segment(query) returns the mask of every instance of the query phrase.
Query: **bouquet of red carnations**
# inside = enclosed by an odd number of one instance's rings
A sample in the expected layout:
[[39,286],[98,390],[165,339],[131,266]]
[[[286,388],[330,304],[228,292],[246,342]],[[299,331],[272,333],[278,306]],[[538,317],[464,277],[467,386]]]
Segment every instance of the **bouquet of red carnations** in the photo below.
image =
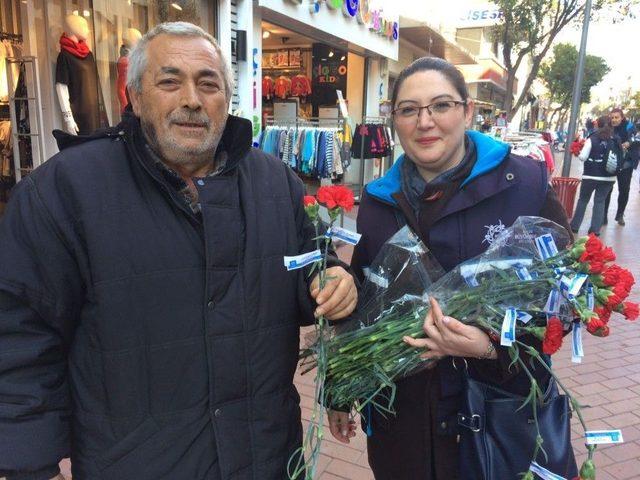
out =
[[[445,314],[468,324],[480,327],[509,349],[514,364],[528,373],[529,368],[519,354],[521,350],[553,375],[552,370],[540,354],[552,355],[559,349],[567,332],[572,329],[572,353],[577,362],[583,354],[581,337],[582,327],[595,336],[609,336],[611,314],[617,311],[631,321],[638,317],[638,304],[625,301],[635,280],[629,271],[613,263],[616,254],[595,236],[579,239],[569,246],[569,236],[563,228],[545,219],[534,217],[519,217],[514,224],[497,235],[485,253],[462,264],[444,275],[424,246],[406,229],[399,232],[388,243],[367,273],[358,318],[323,341],[322,354],[326,371],[322,399],[331,405],[352,407],[359,412],[367,406],[392,415],[396,381],[425,367],[424,350],[415,349],[402,341],[403,337],[424,338],[423,324],[431,296],[439,301]],[[312,369],[321,358],[315,343],[302,353],[303,364]],[[530,374],[532,392],[527,399],[534,409],[544,395]],[[542,341],[541,353],[522,340],[533,335]],[[583,478],[589,478],[594,446],[590,446]],[[572,406],[582,421],[578,402],[571,397]],[[532,456],[534,461],[542,448],[541,437]]]

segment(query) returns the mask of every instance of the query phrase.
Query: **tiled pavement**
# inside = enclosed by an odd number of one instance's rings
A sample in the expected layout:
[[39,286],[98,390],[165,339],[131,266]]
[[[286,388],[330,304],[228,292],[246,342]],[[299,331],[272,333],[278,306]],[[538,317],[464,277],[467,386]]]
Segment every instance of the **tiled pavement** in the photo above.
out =
[[[640,479],[640,323],[630,323],[619,317],[612,321],[610,337],[602,339],[585,335],[584,347],[586,356],[581,364],[571,364],[568,341],[559,353],[554,356],[554,368],[564,384],[575,392],[583,404],[590,406],[584,409],[584,416],[590,429],[622,428],[625,444],[598,448],[595,458],[598,469],[598,480],[627,479]],[[374,479],[368,467],[365,436],[359,428],[357,435],[348,446],[338,443],[327,433],[319,463],[318,476],[319,480],[361,480]],[[627,226],[622,227],[612,222],[602,230],[602,239],[618,253],[619,262],[631,270],[640,282],[640,257],[637,250],[640,239],[640,198],[637,171],[633,179],[629,204],[626,215]],[[314,397],[312,373],[302,376],[296,375],[296,384],[301,394],[303,421],[308,422],[313,407]],[[573,440],[579,463],[585,458],[585,449],[581,439],[581,429],[574,417]],[[341,249],[340,254],[345,260],[349,260],[351,253],[347,248]],[[640,301],[640,286],[637,286],[633,301]],[[585,232],[588,225],[590,211],[582,224]],[[615,208],[617,192],[615,187],[611,210]],[[68,462],[63,462],[63,472],[68,473]],[[349,227],[352,222],[346,221],[344,226]]]

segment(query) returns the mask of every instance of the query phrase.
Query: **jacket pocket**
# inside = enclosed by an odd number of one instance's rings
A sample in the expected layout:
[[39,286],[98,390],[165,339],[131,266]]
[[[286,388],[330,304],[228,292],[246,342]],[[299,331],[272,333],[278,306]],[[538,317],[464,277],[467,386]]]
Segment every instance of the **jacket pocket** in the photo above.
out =
[[[142,447],[159,431],[159,427],[153,418],[150,417],[145,420],[116,444],[105,452],[100,458],[96,460],[96,465],[101,472],[108,478],[119,478],[111,476],[110,472],[120,471],[122,467],[126,467],[129,462],[135,462],[135,455],[131,455]],[[136,465],[131,472],[144,468],[144,465]]]

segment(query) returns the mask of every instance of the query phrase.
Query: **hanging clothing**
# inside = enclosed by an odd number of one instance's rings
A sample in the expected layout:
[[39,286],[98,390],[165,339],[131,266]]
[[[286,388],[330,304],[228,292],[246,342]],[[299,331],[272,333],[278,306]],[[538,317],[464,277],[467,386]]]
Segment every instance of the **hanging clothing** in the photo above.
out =
[[97,68],[93,54],[90,52],[82,58],[65,48],[59,53],[56,64],[55,82],[67,85],[73,118],[78,126],[80,135],[87,135],[102,127],[108,126]]
[[273,97],[274,93],[274,87],[275,87],[273,78],[269,76],[264,76],[262,80],[262,96],[267,99],[271,99]]
[[304,75],[300,74],[295,76],[291,80],[291,95],[297,97],[306,97],[312,93],[311,82],[309,78]]
[[283,99],[287,98],[291,93],[291,81],[287,76],[281,76],[276,79],[274,87],[274,96]]
[[302,175],[322,178],[339,179],[345,172],[345,163],[342,158],[343,146],[342,134],[337,128],[311,127],[291,127],[267,126],[259,138],[259,145],[262,150],[278,158]]
[[355,131],[351,148],[351,155],[355,158],[378,158],[385,157],[391,154],[392,143],[390,134],[384,124],[374,123],[357,125]]

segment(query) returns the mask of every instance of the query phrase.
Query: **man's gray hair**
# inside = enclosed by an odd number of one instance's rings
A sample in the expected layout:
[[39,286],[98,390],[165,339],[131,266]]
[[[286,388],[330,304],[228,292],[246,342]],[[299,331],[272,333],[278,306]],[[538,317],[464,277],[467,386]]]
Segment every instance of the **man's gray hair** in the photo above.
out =
[[148,43],[156,37],[163,34],[168,35],[188,37],[203,38],[210,42],[213,46],[220,60],[225,87],[225,95],[228,102],[230,101],[233,93],[233,75],[227,59],[214,37],[198,26],[187,22],[166,22],[157,25],[145,34],[131,51],[128,58],[129,60],[127,74],[127,87],[131,90],[141,93],[142,85],[142,77],[147,65],[147,49]]

